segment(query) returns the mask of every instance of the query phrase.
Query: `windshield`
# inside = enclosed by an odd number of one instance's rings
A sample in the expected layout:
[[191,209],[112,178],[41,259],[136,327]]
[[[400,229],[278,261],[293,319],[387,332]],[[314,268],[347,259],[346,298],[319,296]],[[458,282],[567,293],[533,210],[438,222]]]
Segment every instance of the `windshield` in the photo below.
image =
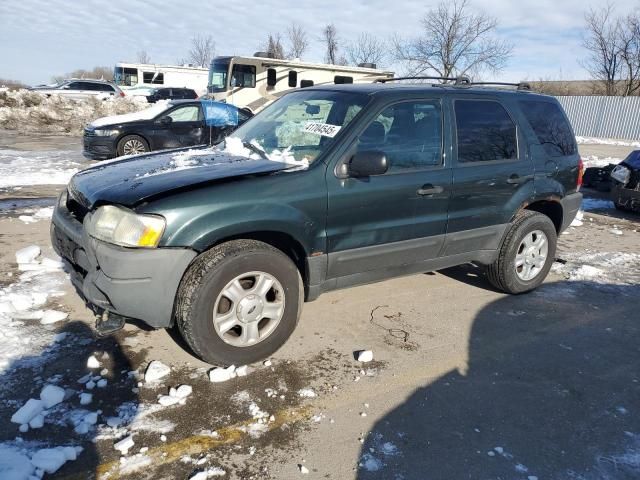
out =
[[349,123],[366,104],[368,97],[362,94],[326,91],[298,91],[286,95],[269,106],[233,133],[231,142],[240,141],[244,144],[253,144],[271,158],[287,157],[301,163],[311,163],[330,147],[339,131]]
[[115,66],[114,71],[114,83],[121,86],[135,86],[138,82],[138,72],[137,68],[128,68]]
[[226,91],[228,70],[229,66],[229,60],[214,60],[211,65],[209,74],[208,89],[209,93],[221,92]]

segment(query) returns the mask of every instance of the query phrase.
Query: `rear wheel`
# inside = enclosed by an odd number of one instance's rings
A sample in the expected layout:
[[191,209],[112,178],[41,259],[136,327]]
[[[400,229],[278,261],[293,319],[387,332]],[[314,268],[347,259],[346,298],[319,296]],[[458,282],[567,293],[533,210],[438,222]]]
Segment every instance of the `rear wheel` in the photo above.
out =
[[518,214],[507,233],[498,254],[497,260],[487,268],[487,275],[490,283],[497,288],[507,293],[516,294],[527,292],[534,289],[543,282],[549,271],[555,258],[557,235],[554,224],[547,216],[537,212],[525,210]]
[[300,274],[296,266],[284,253],[262,242],[251,240],[235,240],[217,246],[199,256],[185,274],[179,290],[176,306],[176,317],[178,329],[185,340],[196,354],[205,361],[217,365],[240,365],[254,362],[268,357],[284,344],[297,325],[303,302],[303,288]]
[[150,151],[149,145],[145,139],[140,136],[136,135],[127,135],[121,139],[118,143],[117,150],[118,156],[129,155],[135,155],[144,153]]

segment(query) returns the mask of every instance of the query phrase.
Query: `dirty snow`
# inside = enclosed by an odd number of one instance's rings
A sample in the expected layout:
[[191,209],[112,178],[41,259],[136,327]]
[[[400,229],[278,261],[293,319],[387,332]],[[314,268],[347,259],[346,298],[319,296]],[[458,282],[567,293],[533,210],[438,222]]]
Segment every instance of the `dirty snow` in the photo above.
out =
[[14,187],[34,185],[60,185],[68,183],[72,175],[85,166],[81,162],[79,153],[71,151],[47,151],[29,152],[6,149],[0,149],[0,188]]
[[81,133],[85,125],[90,122],[102,117],[124,114],[137,111],[149,107],[144,97],[136,97],[112,98],[105,100],[94,98],[80,100],[58,95],[46,97],[34,91],[19,90],[8,92],[0,92],[0,128],[25,132],[31,131],[39,133],[59,133],[77,135]]
[[554,263],[552,271],[562,275],[567,279],[573,281],[589,282],[606,285],[631,285],[640,283],[640,271],[638,267],[640,260],[640,254],[633,253],[611,252],[583,253],[572,253],[568,252],[562,256],[566,264]]

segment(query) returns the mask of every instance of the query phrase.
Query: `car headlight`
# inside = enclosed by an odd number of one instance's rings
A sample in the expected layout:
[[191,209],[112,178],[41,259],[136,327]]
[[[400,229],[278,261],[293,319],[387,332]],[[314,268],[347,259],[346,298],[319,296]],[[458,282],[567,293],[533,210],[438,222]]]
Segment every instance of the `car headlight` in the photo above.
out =
[[97,136],[113,136],[118,134],[120,132],[116,129],[95,129],[93,133]]
[[120,207],[112,206],[103,206],[98,208],[90,218],[87,227],[88,234],[97,239],[110,243],[127,247],[138,247],[153,248],[157,247],[166,226],[165,218],[154,215],[141,215]]

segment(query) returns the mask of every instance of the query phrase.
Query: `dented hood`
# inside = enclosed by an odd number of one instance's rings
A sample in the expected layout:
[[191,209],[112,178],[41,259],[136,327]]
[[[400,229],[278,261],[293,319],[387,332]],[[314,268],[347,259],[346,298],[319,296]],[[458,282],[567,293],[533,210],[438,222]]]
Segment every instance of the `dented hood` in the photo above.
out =
[[242,177],[247,175],[266,174],[291,168],[290,164],[262,159],[256,160],[240,156],[233,156],[211,147],[201,147],[152,154],[104,162],[79,172],[73,176],[68,187],[69,193],[87,208],[91,209],[94,205],[106,203],[132,207],[146,200],[177,190],[185,189],[225,179]]

